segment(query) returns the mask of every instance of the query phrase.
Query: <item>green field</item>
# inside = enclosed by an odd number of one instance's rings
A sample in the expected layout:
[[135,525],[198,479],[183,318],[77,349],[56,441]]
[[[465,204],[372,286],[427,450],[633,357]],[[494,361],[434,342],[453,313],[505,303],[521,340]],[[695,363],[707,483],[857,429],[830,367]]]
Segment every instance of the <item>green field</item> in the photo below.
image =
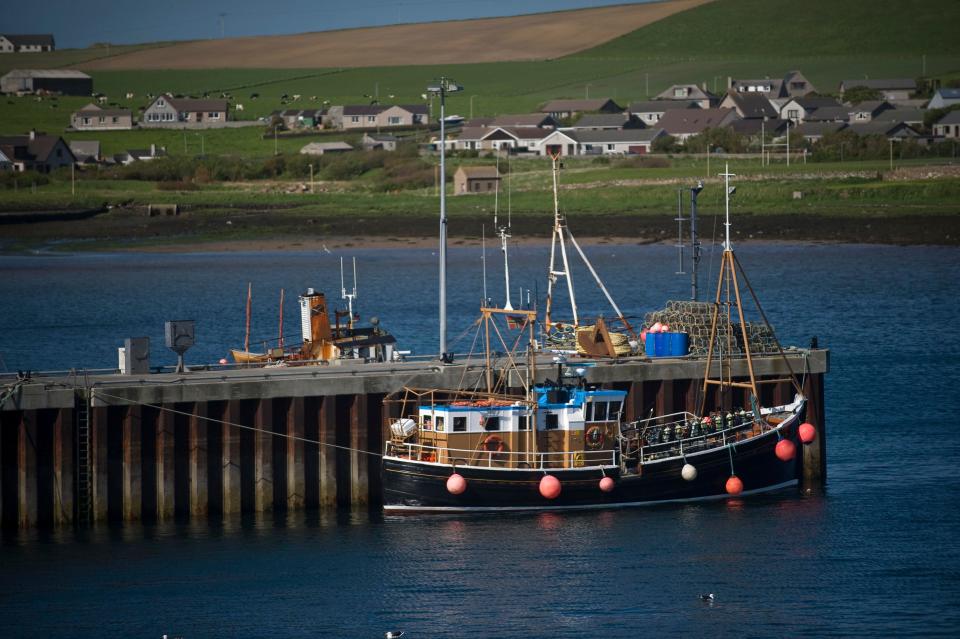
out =
[[[840,80],[859,77],[960,77],[960,41],[953,33],[960,22],[960,3],[955,0],[851,0],[843,3],[809,0],[800,6],[780,0],[720,0],[668,18],[590,50],[557,60],[461,65],[302,70],[93,71],[96,91],[106,94],[113,103],[136,110],[148,104],[147,94],[174,93],[198,96],[228,92],[245,108],[236,117],[253,120],[281,108],[317,108],[329,104],[367,103],[374,94],[384,103],[419,103],[426,84],[443,73],[463,83],[466,91],[448,98],[448,112],[465,116],[531,112],[550,99],[608,96],[624,104],[653,95],[674,83],[696,82],[722,93],[728,76],[747,77],[779,76],[791,69],[800,69],[823,92],[836,92]],[[69,122],[69,114],[88,101],[82,98],[36,101],[29,97],[0,99],[0,134],[17,134],[33,128],[51,133],[61,133]],[[72,139],[100,138],[108,152],[157,143],[166,146],[171,153],[184,152],[183,135],[151,130],[128,133],[67,134]],[[274,145],[258,140],[259,131],[240,130],[210,135],[211,153],[271,154]],[[56,66],[110,53],[98,48],[0,57],[0,70],[22,66]],[[304,96],[300,102],[281,106],[281,94]],[[197,154],[188,138],[186,154]],[[299,142],[284,147],[287,151],[303,146]],[[127,92],[135,93],[132,100],[124,99]]]

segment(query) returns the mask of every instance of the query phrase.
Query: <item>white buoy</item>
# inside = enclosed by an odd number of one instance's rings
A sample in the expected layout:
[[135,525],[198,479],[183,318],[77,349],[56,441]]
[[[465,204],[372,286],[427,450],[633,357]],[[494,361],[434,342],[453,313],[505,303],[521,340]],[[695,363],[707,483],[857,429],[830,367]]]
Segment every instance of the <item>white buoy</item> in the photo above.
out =
[[692,481],[697,478],[698,472],[695,466],[689,463],[685,463],[681,471],[682,478],[687,481]]

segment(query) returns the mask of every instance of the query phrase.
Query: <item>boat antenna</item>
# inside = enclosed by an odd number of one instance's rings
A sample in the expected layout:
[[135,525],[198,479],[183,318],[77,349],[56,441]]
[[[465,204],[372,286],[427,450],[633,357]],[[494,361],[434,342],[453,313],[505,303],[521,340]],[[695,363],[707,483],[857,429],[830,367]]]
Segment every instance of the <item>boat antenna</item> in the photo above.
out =
[[489,296],[488,298],[486,275],[486,263],[485,240],[485,225],[482,225],[481,244],[482,280],[483,278],[483,304],[485,307],[488,303]]
[[[501,249],[503,254],[504,264],[505,294],[506,298],[504,306],[504,310],[513,310],[511,299],[508,248],[508,240],[511,236],[508,216],[508,224],[499,228],[499,233],[501,241]],[[497,176],[496,193],[499,193],[499,153],[497,156]]]
[[703,189],[703,181],[698,181],[696,186],[690,188],[691,205],[690,210],[690,219],[691,257],[692,268],[691,279],[691,300],[696,301],[698,297],[698,267],[701,257],[701,245],[698,237],[697,228],[697,199],[699,194]]
[[729,185],[729,178],[737,176],[729,172],[729,164],[725,164],[725,171],[719,176],[724,177],[725,195],[725,238],[724,251],[732,251],[732,246],[730,238],[730,196],[735,193],[737,187]]
[[358,297],[357,289],[356,285],[357,281],[356,270],[356,258],[353,256],[353,284],[351,293],[347,293],[344,281],[343,258],[341,255],[340,260],[341,282],[341,294],[343,299],[348,301],[349,323],[349,328],[354,329],[354,323],[353,300]]

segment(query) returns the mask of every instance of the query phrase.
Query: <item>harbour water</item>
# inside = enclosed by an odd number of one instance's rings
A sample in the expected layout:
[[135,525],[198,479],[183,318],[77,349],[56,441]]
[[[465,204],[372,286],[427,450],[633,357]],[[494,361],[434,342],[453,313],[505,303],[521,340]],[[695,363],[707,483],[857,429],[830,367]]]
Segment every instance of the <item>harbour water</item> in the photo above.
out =
[[[593,513],[479,517],[385,519],[377,512],[313,513],[155,526],[100,527],[83,531],[4,532],[0,549],[0,617],[6,637],[212,637],[379,637],[387,630],[405,630],[407,637],[630,637],[678,633],[720,636],[956,636],[960,629],[960,474],[960,392],[960,251],[954,248],[759,244],[742,244],[737,252],[784,343],[806,345],[814,334],[831,352],[831,372],[827,375],[828,485],[823,494],[766,496],[738,501]],[[263,340],[276,334],[279,287],[287,288],[286,330],[298,342],[295,295],[310,285],[336,299],[340,286],[338,254],[223,254],[0,257],[0,351],[5,369],[112,368],[123,337],[150,335],[155,365],[175,361],[162,347],[163,319],[196,319],[199,341],[187,362],[214,362],[242,342],[247,281],[254,287],[254,335]],[[377,315],[404,347],[422,353],[436,352],[436,256],[431,249],[357,250],[342,252],[358,259],[361,316]],[[586,250],[626,314],[640,314],[689,295],[689,276],[678,276],[675,248],[597,245]],[[482,293],[480,250],[454,247],[450,252],[450,339],[457,353],[469,351],[470,336],[454,341],[470,324]],[[547,247],[523,247],[511,259],[512,282],[543,294]],[[574,265],[584,315],[606,310],[585,270]],[[488,246],[488,294],[502,302],[499,253]],[[711,296],[719,254],[705,256],[701,298]],[[707,592],[716,594],[712,604],[699,600]]]

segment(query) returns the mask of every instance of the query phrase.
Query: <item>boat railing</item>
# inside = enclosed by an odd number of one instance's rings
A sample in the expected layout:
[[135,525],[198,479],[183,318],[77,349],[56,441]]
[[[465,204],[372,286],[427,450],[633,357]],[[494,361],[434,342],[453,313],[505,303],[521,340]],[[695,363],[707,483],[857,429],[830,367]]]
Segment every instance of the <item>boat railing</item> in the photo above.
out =
[[758,420],[752,417],[746,420],[728,427],[712,430],[704,430],[695,435],[677,437],[673,435],[666,441],[650,442],[651,437],[660,437],[665,429],[687,428],[691,422],[684,420],[678,420],[652,428],[634,429],[632,438],[628,432],[622,439],[625,463],[635,460],[641,463],[667,458],[678,457],[710,449],[723,447],[750,437],[758,436],[777,427],[762,419]]
[[446,463],[456,466],[473,467],[521,468],[538,469],[577,468],[587,466],[614,466],[618,464],[617,451],[611,449],[537,452],[529,451],[495,451],[480,449],[455,449],[412,442],[387,441],[385,445],[385,455],[422,461]]

